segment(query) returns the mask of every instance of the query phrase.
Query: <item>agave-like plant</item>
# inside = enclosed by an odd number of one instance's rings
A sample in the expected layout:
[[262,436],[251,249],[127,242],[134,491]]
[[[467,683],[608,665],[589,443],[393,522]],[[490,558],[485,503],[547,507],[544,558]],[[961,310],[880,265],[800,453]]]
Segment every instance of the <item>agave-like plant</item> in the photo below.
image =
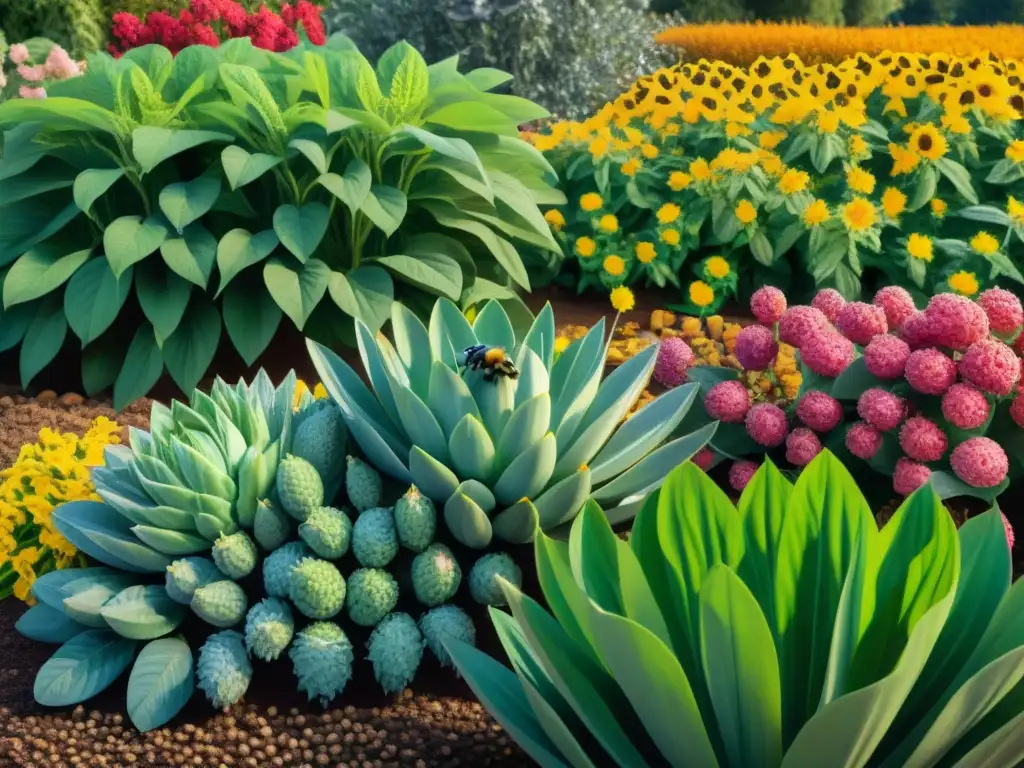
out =
[[[102,501],[63,505],[53,512],[54,525],[76,548],[104,564],[125,571],[163,573],[173,557],[207,552],[220,536],[252,528],[258,502],[271,491],[279,463],[292,449],[293,438],[301,424],[323,411],[306,392],[294,410],[297,379],[293,371],[276,389],[262,369],[250,386],[240,380],[234,388],[218,378],[209,394],[194,390],[189,405],[175,400],[169,407],[153,402],[150,431],[130,429],[130,446],[109,446],[105,452],[105,464],[92,470],[91,478]],[[341,432],[334,431],[338,444],[329,447],[336,461],[330,482],[340,486],[341,460],[344,456],[344,428],[340,420]],[[328,452],[326,446],[310,445],[302,448],[304,458]]]
[[[520,339],[500,302],[489,301],[471,324],[454,303],[442,298],[433,307],[428,329],[410,310],[395,302],[391,316],[394,344],[356,319],[357,344],[372,392],[349,365],[328,349],[310,340],[308,346],[321,380],[342,411],[352,437],[376,469],[406,484],[411,483],[444,508],[444,518],[453,536],[468,547],[485,548],[494,537],[511,542],[530,542],[538,529],[549,530],[571,521],[589,498],[603,503],[612,522],[628,520],[637,513],[643,494],[658,486],[671,469],[693,456],[712,436],[717,424],[662,444],[682,421],[697,392],[695,385],[686,385],[663,394],[622,422],[649,382],[658,350],[651,346],[603,378],[607,348],[604,319],[556,357],[554,349],[556,321],[548,303]],[[503,349],[520,372],[516,378],[466,366],[465,350],[478,345]]]
[[926,768],[932,766],[1012,768],[1024,757],[1024,582],[1011,586],[1011,560],[999,511],[992,510],[967,522],[959,531],[929,485],[910,496],[880,532],[858,487],[837,459],[826,451],[805,469],[794,486],[768,461],[745,489],[738,508],[692,463],[679,467],[647,501],[635,521],[629,545],[615,537],[596,505],[588,505],[575,522],[569,545],[539,535],[535,544],[540,583],[552,613],[506,584],[512,615],[492,609],[492,618],[515,672],[463,643],[448,641],[450,655],[477,695],[515,739],[544,768],[593,765],[759,768]]

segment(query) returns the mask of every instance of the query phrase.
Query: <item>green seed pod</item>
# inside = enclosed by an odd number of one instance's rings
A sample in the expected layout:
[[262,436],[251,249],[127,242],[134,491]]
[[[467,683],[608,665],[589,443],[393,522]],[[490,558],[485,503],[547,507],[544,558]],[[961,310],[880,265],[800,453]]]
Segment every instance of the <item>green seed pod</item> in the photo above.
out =
[[452,667],[452,660],[444,645],[444,639],[453,638],[475,646],[476,634],[474,624],[467,613],[461,608],[450,604],[436,607],[422,616],[419,621],[419,627],[424,637],[427,646],[438,659],[443,666]]
[[428,606],[437,606],[451,599],[457,591],[461,582],[461,569],[450,549],[443,544],[433,544],[415,558],[412,567],[412,578],[414,591],[418,600]]
[[386,693],[394,693],[403,690],[413,679],[422,659],[424,644],[423,637],[412,617],[404,613],[394,613],[385,617],[377,626],[372,633],[368,643],[368,658],[373,666],[375,677]]
[[319,507],[311,511],[298,530],[300,538],[319,556],[325,559],[334,560],[340,559],[348,550],[350,543],[353,526],[348,516],[342,511],[332,507]]
[[351,574],[347,582],[346,608],[350,619],[358,625],[368,627],[374,626],[385,616],[392,611],[397,603],[399,592],[397,583],[391,575],[382,569],[364,569],[357,570]]
[[235,631],[225,631],[209,636],[201,648],[197,667],[198,687],[205,692],[208,699],[215,708],[224,709],[236,703],[245,693],[252,679],[253,669],[244,647],[242,635]]
[[186,605],[190,605],[195,590],[219,580],[223,579],[223,575],[212,560],[200,557],[186,557],[172,562],[167,568],[165,582],[165,588],[169,597],[176,602]]
[[354,656],[352,646],[344,632],[337,624],[326,622],[315,622],[299,632],[289,651],[289,656],[293,663],[294,672],[298,680],[298,689],[307,694],[309,700],[318,699],[324,708],[344,690],[351,676]]
[[295,565],[303,559],[313,555],[312,551],[302,542],[290,542],[271,553],[264,561],[263,568],[264,587],[268,595],[274,597],[287,597],[291,572]]
[[233,581],[221,580],[195,590],[190,606],[194,613],[209,624],[223,628],[232,627],[244,619],[247,605],[247,598],[241,587]]
[[508,603],[498,581],[498,577],[503,578],[519,589],[522,584],[522,570],[507,553],[489,553],[478,560],[472,568],[469,577],[470,593],[474,600],[482,604],[494,606],[503,606]]
[[253,571],[256,565],[258,554],[254,543],[245,532],[239,531],[233,534],[219,537],[213,546],[212,553],[213,559],[219,570],[231,579],[238,580],[243,578]]
[[245,642],[247,650],[255,657],[265,661],[271,661],[277,659],[291,641],[294,633],[294,622],[290,608],[286,602],[278,598],[265,598],[250,609],[246,617],[245,630]]
[[394,515],[397,533],[401,545],[417,553],[421,552],[432,543],[436,532],[437,520],[436,510],[432,501],[421,493],[414,484],[395,504]]
[[345,481],[346,491],[350,502],[360,513],[379,506],[382,496],[382,479],[379,473],[365,462],[352,456],[348,456]]
[[287,541],[291,534],[293,524],[290,518],[268,500],[262,500],[258,502],[255,516],[253,534],[260,546],[269,551],[275,550]]
[[289,515],[303,522],[310,511],[324,503],[324,490],[321,477],[312,464],[304,459],[289,455],[282,460],[278,467],[276,491],[284,509]]
[[399,545],[392,510],[387,508],[375,508],[363,512],[355,522],[352,534],[352,551],[359,563],[365,567],[386,567],[398,553]]
[[336,404],[328,400],[320,400],[310,406],[310,411],[296,428],[291,449],[293,455],[306,460],[314,466],[324,483],[325,489],[325,500],[330,503],[339,490],[346,464],[345,455],[348,434],[341,411]]
[[312,558],[304,558],[293,568],[289,580],[289,597],[299,611],[305,616],[315,619],[328,619],[338,614],[343,606],[346,594],[346,583],[340,572],[332,563]]

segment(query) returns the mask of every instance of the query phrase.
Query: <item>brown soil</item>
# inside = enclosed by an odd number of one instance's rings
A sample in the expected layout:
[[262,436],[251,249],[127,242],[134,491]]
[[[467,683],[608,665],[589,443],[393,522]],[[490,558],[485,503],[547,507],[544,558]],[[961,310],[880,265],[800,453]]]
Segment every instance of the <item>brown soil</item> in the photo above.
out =
[[[450,669],[443,669],[427,652],[412,689],[392,698],[382,693],[367,662],[356,663],[354,678],[329,710],[301,700],[288,661],[257,665],[246,700],[224,713],[215,712],[199,690],[182,713],[165,728],[139,735],[123,712],[127,675],[93,700],[72,710],[44,708],[34,702],[32,688],[36,672],[57,647],[29,641],[13,629],[26,606],[12,598],[0,602],[0,766],[212,766],[350,766],[354,768],[381,768],[385,766],[525,766],[532,764]],[[41,402],[0,391],[0,469],[12,464],[22,443],[34,442],[42,426],[81,434],[96,416],[107,416],[126,426],[148,427],[149,401],[140,401],[118,415],[107,404],[46,392]],[[475,613],[479,646],[495,655],[497,643],[484,612]]]

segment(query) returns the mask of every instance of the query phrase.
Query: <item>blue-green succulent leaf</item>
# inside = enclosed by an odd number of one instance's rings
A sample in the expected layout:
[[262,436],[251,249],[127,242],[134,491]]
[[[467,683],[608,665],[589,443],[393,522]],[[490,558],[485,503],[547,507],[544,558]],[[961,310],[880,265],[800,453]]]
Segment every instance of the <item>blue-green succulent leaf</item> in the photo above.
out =
[[459,476],[486,482],[490,479],[494,465],[495,449],[492,439],[479,419],[468,413],[455,427],[448,442],[452,463]]
[[104,690],[115,681],[132,662],[137,646],[136,641],[123,638],[108,630],[88,630],[67,641],[42,667],[36,677],[33,690],[36,701],[44,706],[63,707],[75,705],[92,697]]

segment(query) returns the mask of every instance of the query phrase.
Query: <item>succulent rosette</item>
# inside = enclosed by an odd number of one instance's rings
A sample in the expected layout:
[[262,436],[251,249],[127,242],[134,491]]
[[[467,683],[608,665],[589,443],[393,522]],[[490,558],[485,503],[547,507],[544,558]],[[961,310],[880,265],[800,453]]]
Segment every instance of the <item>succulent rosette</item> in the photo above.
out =
[[[526,329],[518,332],[501,304],[489,301],[471,324],[456,305],[444,298],[435,304],[428,327],[400,303],[393,305],[391,320],[394,342],[356,320],[356,336],[369,387],[352,368],[331,351],[310,341],[310,353],[323,383],[342,412],[350,434],[376,469],[404,485],[412,484],[436,504],[454,538],[469,547],[486,548],[494,538],[512,542],[530,542],[538,530],[548,530],[571,521],[589,498],[601,501],[613,521],[629,520],[638,512],[641,493],[656,488],[671,469],[693,456],[714,432],[715,425],[669,440],[695,398],[697,388],[690,384],[667,391],[623,421],[651,378],[657,359],[658,345],[650,346],[604,378],[607,340],[603,320],[554,359],[555,322],[548,304]],[[503,349],[518,371],[517,377],[467,368],[464,351],[477,345]]]

